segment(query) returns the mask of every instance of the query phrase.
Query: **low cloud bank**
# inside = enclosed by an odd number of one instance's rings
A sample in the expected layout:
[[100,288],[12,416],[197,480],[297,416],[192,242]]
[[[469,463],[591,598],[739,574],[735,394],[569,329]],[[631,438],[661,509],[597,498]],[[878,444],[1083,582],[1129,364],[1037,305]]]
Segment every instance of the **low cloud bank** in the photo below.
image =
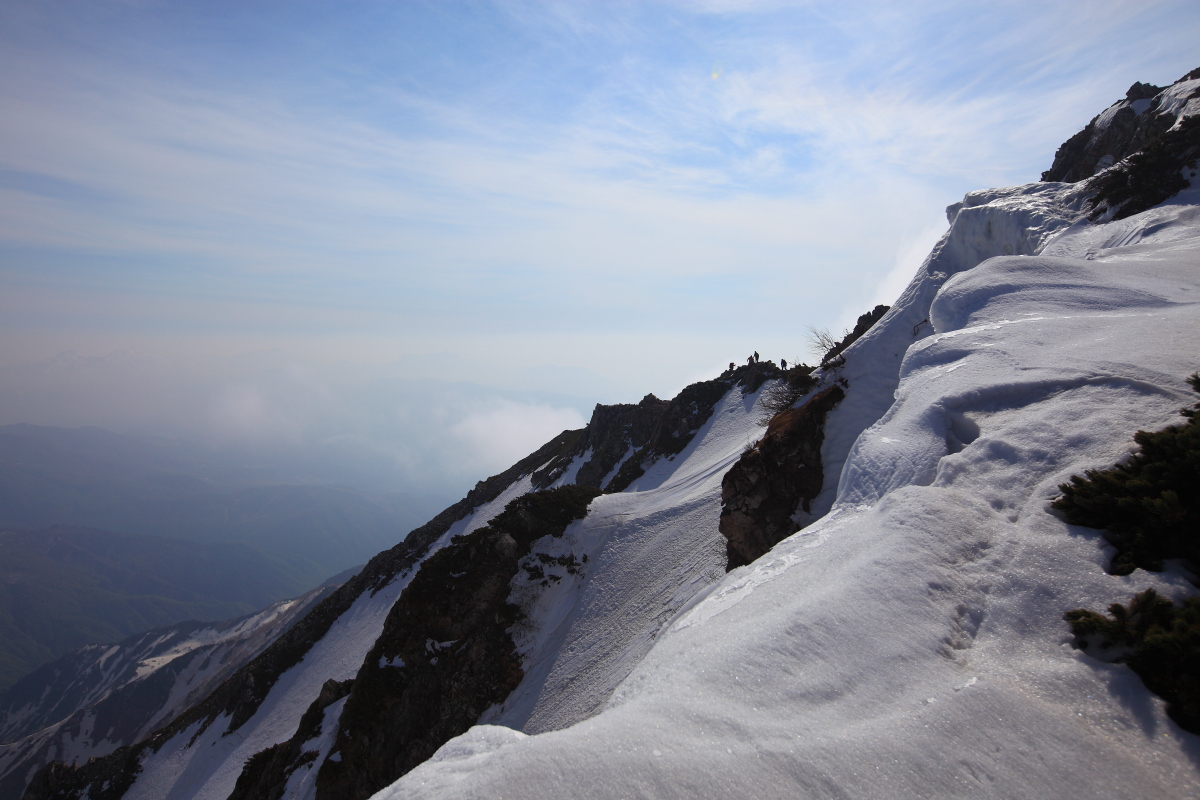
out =
[[505,390],[479,384],[414,377],[402,366],[318,365],[275,352],[226,359],[214,358],[168,362],[121,352],[98,358],[65,353],[46,361],[0,368],[0,424],[22,423],[61,427],[97,426],[118,432],[177,438],[200,443],[216,452],[243,454],[257,465],[264,481],[331,483],[373,492],[434,494],[452,502],[477,481],[503,469],[565,429],[582,427],[596,399],[542,392]]

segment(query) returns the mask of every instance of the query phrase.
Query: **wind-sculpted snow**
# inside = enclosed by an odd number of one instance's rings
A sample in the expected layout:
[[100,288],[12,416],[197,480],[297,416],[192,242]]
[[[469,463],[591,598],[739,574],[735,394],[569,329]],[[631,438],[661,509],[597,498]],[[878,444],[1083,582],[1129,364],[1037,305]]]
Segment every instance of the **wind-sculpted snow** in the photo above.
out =
[[[1103,607],[1148,586],[1177,598],[1188,586],[1178,573],[1107,575],[1108,548],[1097,533],[1068,526],[1047,509],[1061,482],[1085,469],[1110,465],[1131,451],[1133,431],[1170,425],[1191,398],[1183,378],[1200,367],[1200,226],[1193,210],[1174,204],[1105,227],[1081,223],[1069,189],[1054,184],[990,194],[957,210],[952,229],[892,312],[847,352],[848,398],[835,412],[855,433],[831,513],[692,598],[596,713],[570,727],[527,736],[483,725],[456,739],[377,798],[738,797],[1193,797],[1200,793],[1200,739],[1177,728],[1127,667],[1094,661],[1073,648],[1062,614],[1073,607]],[[682,503],[683,486],[663,482],[662,507]],[[871,385],[850,411],[845,408],[863,384]]]
[[1054,236],[1084,217],[1084,189],[1071,184],[1039,183],[1024,186],[973,192],[946,210],[951,225],[890,311],[844,353],[845,365],[832,371],[850,383],[846,398],[828,414],[822,451],[825,479],[823,491],[811,504],[811,513],[798,515],[803,523],[822,517],[832,507],[850,449],[862,431],[879,420],[893,403],[900,373],[900,364],[909,346],[933,333],[929,315],[934,297],[948,279],[996,256],[1033,254]]
[[748,443],[763,433],[757,425],[759,393],[745,394],[734,387],[719,401],[710,418],[680,454],[654,464],[623,493],[603,495],[594,501],[586,518],[569,529],[561,542],[535,542],[534,553],[556,547],[585,561],[578,575],[566,575],[544,590],[526,586],[521,573],[514,581],[513,601],[527,608],[528,619],[516,639],[523,655],[526,678],[504,703],[484,715],[483,719],[535,732],[562,728],[586,718],[602,707],[615,687],[645,655],[669,620],[693,597],[717,581],[724,572],[725,541],[717,529],[720,510],[721,477]]

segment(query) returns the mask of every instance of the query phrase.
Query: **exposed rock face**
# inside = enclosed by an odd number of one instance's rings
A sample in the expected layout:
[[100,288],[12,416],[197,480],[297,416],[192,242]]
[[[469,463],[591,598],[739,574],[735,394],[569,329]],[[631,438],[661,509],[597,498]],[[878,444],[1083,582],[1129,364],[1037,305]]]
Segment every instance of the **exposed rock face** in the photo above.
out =
[[[1051,168],[1042,174],[1042,181],[1077,182],[1088,178],[1144,148],[1167,132],[1175,123],[1181,112],[1173,96],[1168,96],[1164,88],[1136,82],[1127,92],[1126,97],[1092,119],[1085,128],[1066,141],[1056,152]],[[1200,70],[1194,70],[1172,85],[1200,78]],[[1186,99],[1200,97],[1200,87],[1195,87]]]
[[570,450],[554,460],[533,476],[533,486],[537,489],[546,488],[563,475],[575,457],[591,452],[587,461],[581,465],[575,479],[576,484],[604,488],[604,481],[628,453],[630,448],[638,449],[644,447],[653,433],[656,424],[671,404],[649,393],[639,404],[596,405],[589,423],[582,431]]
[[756,392],[766,380],[779,377],[783,372],[771,361],[755,361],[749,364],[737,367],[722,374],[718,380],[728,381],[729,385],[740,385],[744,395]]
[[[518,497],[487,526],[454,541],[430,557],[390,611],[382,633],[359,672],[339,724],[339,733],[330,753],[341,755],[338,760],[326,759],[317,776],[317,797],[353,800],[370,796],[431,756],[445,742],[468,729],[490,705],[504,700],[524,677],[520,659],[508,630],[518,619],[521,610],[508,602],[510,583],[535,540],[547,535],[560,537],[570,522],[585,515],[589,502],[601,492],[594,487],[568,486]],[[247,800],[271,795],[246,793]]]
[[818,393],[800,408],[783,411],[772,418],[764,436],[754,448],[747,451],[725,475],[722,482],[722,511],[718,529],[727,538],[728,570],[751,563],[799,528],[793,517],[798,509],[809,511],[809,503],[820,493],[824,479],[821,456],[826,414],[846,396],[842,387],[836,384]]
[[1187,188],[1197,174],[1197,162],[1200,157],[1200,116],[1193,116],[1186,119],[1119,165],[1097,177],[1091,182],[1096,191],[1088,201],[1093,210],[1090,216],[1094,221],[1103,217],[1122,219],[1152,208]]
[[131,786],[140,768],[138,759],[142,748],[126,746],[119,748],[107,757],[95,759],[80,767],[75,767],[55,760],[35,774],[23,796],[24,800],[48,800],[61,797],[86,797],[90,800],[119,800]]
[[634,457],[627,460],[605,489],[609,491],[621,492],[642,474],[656,459],[672,456],[682,451],[711,416],[716,403],[733,387],[740,384],[744,393],[756,392],[765,380],[780,377],[781,371],[772,362],[757,362],[724,372],[718,379],[692,384],[686,388],[669,403],[657,421],[644,447]]
[[881,304],[876,306],[870,311],[859,316],[853,329],[845,335],[843,339],[835,344],[822,358],[822,366],[826,366],[833,362],[843,351],[860,338],[889,310],[890,306]]
[[278,799],[283,795],[289,778],[297,768],[314,760],[318,754],[315,750],[304,750],[303,746],[321,733],[325,709],[350,693],[354,680],[340,681],[329,680],[324,685],[318,697],[309,707],[301,719],[295,735],[290,739],[258,753],[247,762],[228,800],[246,800],[251,797]]
[[572,435],[570,443],[532,476],[534,489],[547,488],[562,478],[575,459],[591,453],[579,467],[573,483],[615,492],[624,490],[657,459],[674,455],[682,451],[711,415],[716,403],[730,388],[740,385],[745,393],[755,392],[766,380],[779,377],[782,373],[771,361],[752,363],[728,370],[716,379],[690,385],[670,401],[660,400],[651,393],[637,404],[597,405],[587,426],[582,431],[566,432]]

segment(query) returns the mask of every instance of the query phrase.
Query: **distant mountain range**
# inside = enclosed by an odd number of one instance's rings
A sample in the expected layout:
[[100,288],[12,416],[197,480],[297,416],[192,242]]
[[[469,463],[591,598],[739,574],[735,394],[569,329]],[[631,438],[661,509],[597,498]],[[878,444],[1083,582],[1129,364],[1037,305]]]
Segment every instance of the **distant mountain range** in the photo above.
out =
[[198,542],[77,527],[58,526],[35,530],[0,530],[0,691],[37,666],[85,644],[117,641],[145,630],[185,620],[221,620],[254,612],[282,598],[298,596],[331,576],[319,573],[310,561],[265,552],[236,542]]
[[101,756],[139,740],[206,695],[225,678],[268,646],[314,605],[352,575],[347,573],[297,598],[274,603],[254,614],[216,623],[188,622],[155,628],[112,644],[88,645],[40,667],[0,694],[0,798],[19,798],[29,774],[53,758]]

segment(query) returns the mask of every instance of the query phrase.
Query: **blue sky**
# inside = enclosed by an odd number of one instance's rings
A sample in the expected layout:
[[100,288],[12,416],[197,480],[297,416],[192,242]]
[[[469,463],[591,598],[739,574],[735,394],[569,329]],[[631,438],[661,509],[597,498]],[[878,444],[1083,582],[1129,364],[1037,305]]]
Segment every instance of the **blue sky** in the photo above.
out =
[[1193,2],[797,3],[769,2],[205,2],[8,0],[0,12],[0,365],[45,360],[66,349],[92,357],[123,350],[174,363],[271,351],[316,364],[391,364],[407,375],[560,391],[598,400],[635,400],[649,390],[665,396],[756,349],[769,358],[807,357],[806,327],[843,328],[875,303],[893,300],[945,225],[943,209],[968,190],[1035,181],[1060,143],[1139,80],[1167,84],[1200,64],[1200,7]]

